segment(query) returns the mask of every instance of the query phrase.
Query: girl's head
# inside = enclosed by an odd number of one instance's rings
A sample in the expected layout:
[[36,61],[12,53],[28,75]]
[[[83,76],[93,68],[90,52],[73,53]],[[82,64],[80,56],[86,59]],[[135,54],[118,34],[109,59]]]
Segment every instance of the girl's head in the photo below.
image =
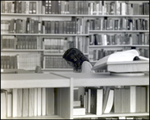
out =
[[81,51],[75,48],[71,48],[69,49],[64,53],[63,57],[67,62],[69,64],[75,69],[73,70],[80,71],[81,70],[81,66],[84,61],[89,61],[84,55]]

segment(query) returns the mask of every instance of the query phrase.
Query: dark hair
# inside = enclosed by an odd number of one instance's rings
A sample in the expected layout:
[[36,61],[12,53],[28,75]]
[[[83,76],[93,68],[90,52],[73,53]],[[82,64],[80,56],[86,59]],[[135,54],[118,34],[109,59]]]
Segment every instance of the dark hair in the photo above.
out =
[[63,58],[67,61],[69,61],[73,63],[73,66],[76,71],[81,70],[81,66],[84,61],[89,61],[88,58],[87,59],[84,55],[79,49],[75,48],[71,48],[69,49],[64,53]]

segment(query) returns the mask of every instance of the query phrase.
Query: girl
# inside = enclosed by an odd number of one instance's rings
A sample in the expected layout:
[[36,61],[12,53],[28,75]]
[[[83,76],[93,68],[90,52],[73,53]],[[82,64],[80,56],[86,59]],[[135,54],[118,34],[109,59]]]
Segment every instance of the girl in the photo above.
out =
[[75,73],[76,72],[80,72],[84,73],[87,72],[85,73],[91,72],[92,65],[91,64],[89,61],[84,55],[81,51],[76,48],[72,48],[68,49],[64,54],[63,57],[67,62],[67,63],[73,67]]

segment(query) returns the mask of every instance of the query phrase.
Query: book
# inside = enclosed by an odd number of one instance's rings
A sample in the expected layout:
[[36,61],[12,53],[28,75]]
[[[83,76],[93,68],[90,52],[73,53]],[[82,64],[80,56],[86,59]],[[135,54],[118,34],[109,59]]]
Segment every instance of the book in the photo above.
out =
[[22,117],[23,108],[22,104],[23,106],[23,98],[22,93],[22,89],[18,88],[20,89],[17,89],[17,106],[13,106],[13,107],[17,107],[17,117]]
[[147,112],[149,112],[149,86],[147,86]]
[[30,118],[32,116],[34,116],[34,96],[35,92],[34,94],[34,88],[29,88],[29,114]]
[[6,98],[6,93],[4,91],[3,93],[1,89],[1,119],[6,119],[7,112],[6,114],[7,107]]
[[33,93],[34,101],[34,106],[33,104],[34,108],[34,116],[37,116],[38,112],[38,88],[33,88],[34,90],[34,95]]
[[18,113],[17,115],[17,107],[18,109],[17,104],[18,104],[17,101],[17,89],[15,87],[12,91],[13,97],[13,108],[12,112],[14,113],[12,113],[13,115],[11,116],[16,117],[17,117]]
[[[7,117],[12,117],[12,93],[11,92],[7,92],[6,96],[7,94]],[[2,96],[1,97],[2,99]],[[1,103],[1,105],[2,105],[2,104]],[[1,115],[2,115],[2,114],[1,113]]]
[[131,86],[130,89],[130,111],[131,113],[134,112],[132,113],[136,112],[136,86]]
[[76,107],[78,108],[73,108],[73,115],[85,115],[85,108],[82,108],[78,107],[80,108]]
[[110,113],[113,106],[114,100],[114,90],[109,88],[107,88],[106,91],[105,95],[104,93],[103,106],[103,113]]
[[41,92],[42,96],[41,94],[42,100],[42,116],[45,116],[46,114],[46,88],[42,88],[42,92],[41,90],[42,94]]
[[117,113],[121,113],[122,107],[122,99],[121,95],[122,91],[121,93],[122,89],[120,88],[115,88],[114,91],[114,112]]
[[149,58],[144,57],[139,55],[140,54],[138,50],[133,50],[134,49],[130,50],[127,50],[119,52],[116,52],[107,56],[104,57],[96,62],[93,68],[92,69],[94,70],[107,67],[107,70],[111,72],[140,72],[149,71],[149,67],[148,66],[149,62]]
[[130,111],[130,89],[128,88],[122,88],[121,92],[122,100],[122,108],[121,112],[124,113],[129,113]]
[[23,118],[24,117],[28,117],[29,115],[29,89],[27,88],[23,88],[22,93],[22,109],[23,107],[22,113]]
[[87,105],[88,111],[86,112],[90,113],[91,111],[90,112],[91,108],[91,89],[88,89],[88,98],[87,103],[88,101],[88,107]]
[[81,101],[74,101],[73,103],[73,107],[81,107]]
[[37,90],[38,95],[37,98],[38,96],[37,101],[38,102],[37,111],[38,111],[37,116],[41,116],[42,112],[42,107],[41,109],[42,105],[42,97],[41,96],[42,92],[41,94],[42,88],[37,88],[38,92]]
[[54,115],[54,88],[46,88],[46,115]]
[[96,106],[96,115],[101,115],[102,114],[103,102],[103,89],[97,89],[97,93]]

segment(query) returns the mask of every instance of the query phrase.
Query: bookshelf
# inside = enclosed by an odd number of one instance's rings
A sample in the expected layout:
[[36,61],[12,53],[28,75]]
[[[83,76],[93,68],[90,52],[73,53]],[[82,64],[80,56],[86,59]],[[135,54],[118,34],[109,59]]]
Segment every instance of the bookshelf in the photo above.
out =
[[[64,6],[63,1],[60,13],[52,8],[53,10],[46,13],[46,9],[47,7],[45,3],[41,1],[36,1],[36,14],[33,8],[25,12],[23,6],[16,9],[22,9],[19,11],[13,9],[14,5],[11,0],[7,2],[1,6],[1,21],[4,20],[1,24],[2,25],[1,30],[1,42],[4,35],[5,39],[9,39],[12,41],[19,40],[18,36],[19,37],[36,37],[37,43],[34,43],[36,46],[36,48],[32,49],[27,45],[28,49],[24,49],[22,46],[23,44],[29,44],[23,42],[19,43],[15,42],[10,46],[14,49],[1,49],[1,56],[5,56],[5,58],[1,64],[7,65],[11,59],[7,56],[12,56],[21,55],[21,62],[24,58],[26,63],[30,62],[26,59],[32,57],[36,54],[37,64],[43,68],[41,70],[49,74],[36,74],[35,73],[17,74],[2,74],[1,89],[26,88],[56,88],[58,91],[57,95],[56,104],[58,102],[57,110],[55,115],[49,116],[22,117],[29,119],[46,119],[81,118],[117,117],[138,116],[149,116],[148,112],[140,113],[142,112],[130,113],[112,113],[99,115],[93,114],[79,115],[73,116],[73,91],[74,87],[84,87],[107,86],[149,86],[149,76],[128,77],[112,76],[107,73],[91,75],[91,74],[78,74],[71,73],[72,69],[64,63],[56,68],[51,66],[48,61],[62,60],[61,58],[65,50],[69,48],[63,46],[64,49],[59,49],[59,52],[54,52],[51,50],[45,49],[43,40],[48,38],[50,42],[51,39],[62,39],[67,41],[66,45],[72,47],[78,48],[89,58],[91,63],[93,64],[99,59],[93,59],[94,50],[98,51],[103,52],[107,55],[116,51],[120,50],[131,49],[131,47],[135,47],[140,50],[143,56],[149,57],[149,15],[148,8],[144,3],[149,3],[149,1],[120,1],[120,6],[125,7],[133,6],[126,11],[121,8],[118,12],[114,9],[110,12],[110,3],[114,3],[114,1],[104,1],[104,5],[102,5],[102,1],[97,2],[93,1],[85,2],[87,1],[76,1],[75,4],[76,8],[69,8],[69,5],[75,5],[66,1],[65,2],[66,6]],[[54,32],[44,32],[41,30],[46,30],[45,25],[45,21],[73,21],[77,22],[78,29],[76,33],[59,33],[58,31]],[[15,19],[26,20],[23,22],[27,22],[27,18],[30,18],[35,21],[39,23],[35,25],[37,27],[34,32],[27,31],[30,33],[24,32],[20,32],[20,33],[9,31],[9,21]],[[131,35],[132,41],[134,41],[134,44],[125,41],[114,44],[94,44],[95,40],[91,37],[94,35],[105,35],[103,34],[113,35],[111,34],[124,35]],[[105,23],[109,25],[99,28],[94,28],[91,21],[95,21],[97,20],[102,21],[101,26]],[[136,42],[134,36],[132,39],[132,35],[138,35],[145,36],[144,42],[142,41]],[[110,23],[115,20],[117,22],[122,20],[126,25],[120,27],[119,22],[116,28]],[[32,68],[26,68],[26,66],[31,66],[33,61],[29,64],[25,64],[23,60],[22,68],[35,70],[35,65],[32,66]],[[7,4],[11,5],[11,10],[6,8]],[[141,4],[144,11],[142,12],[139,10]],[[5,66],[4,70],[5,69],[14,70],[11,68]],[[15,118],[11,117],[11,119],[20,119],[20,117]],[[19,44],[21,47],[17,48],[16,44]],[[17,2],[22,5],[25,2]],[[48,73],[51,71],[56,72],[50,74]],[[84,10],[82,5],[86,5]],[[100,8],[96,7],[96,5],[100,5]],[[131,23],[128,26],[126,22]],[[122,39],[126,38],[121,36],[121,40]],[[29,0],[26,4],[29,5]],[[61,104],[60,100],[64,101]],[[26,39],[21,41],[28,41]],[[32,41],[29,45],[33,44]],[[8,46],[4,43],[5,47]],[[51,5],[51,2],[47,3]],[[54,8],[60,8],[59,6]],[[67,73],[63,73],[64,70]],[[122,27],[124,29],[119,29]],[[48,57],[53,57],[52,59]],[[58,46],[61,44],[57,45],[54,46]]]
[[17,119],[21,118],[28,119],[32,118],[33,119],[63,119],[67,118],[72,119],[81,118],[79,119],[86,118],[111,118],[132,117],[147,117],[149,116],[149,112],[140,112],[130,113],[132,112],[126,113],[112,113],[114,112],[107,113],[103,113],[100,115],[89,113],[84,114],[86,115],[73,115],[73,100],[74,88],[79,87],[88,87],[109,86],[148,86],[149,84],[149,73],[144,76],[117,76],[111,75],[108,73],[97,73],[93,74],[81,73],[76,73],[70,72],[68,75],[68,72],[50,72],[52,73],[44,74],[31,73],[21,74],[2,74],[1,79],[2,77],[1,84],[1,89],[26,88],[38,88],[36,87],[43,88],[57,88],[62,92],[57,94],[62,98],[57,98],[59,99],[57,102],[61,99],[61,105],[59,105],[61,113],[56,114],[51,116],[46,115],[46,116],[23,117],[16,117],[6,118],[9,119]]
[[[38,48],[33,50],[31,49],[25,49],[21,48],[17,49],[14,46],[14,50],[2,48],[1,53],[6,55],[19,52],[19,54],[24,53],[30,54],[30,52],[37,52],[40,56],[40,65],[43,69],[56,70],[55,68],[44,68],[44,62],[45,56],[62,56],[64,52],[59,53],[55,52],[53,54],[51,50],[44,49],[44,45],[43,39],[51,38],[49,39],[58,38],[67,39],[67,41],[72,41],[72,42],[70,47],[74,47],[78,48],[89,58],[92,63],[93,59],[91,54],[93,54],[93,50],[99,50],[103,49],[107,51],[112,49],[114,52],[118,50],[130,49],[132,46],[147,52],[143,53],[147,58],[148,54],[149,42],[149,38],[144,34],[149,34],[149,28],[145,27],[145,26],[149,26],[149,19],[148,8],[146,3],[150,3],[147,1],[137,1],[139,2],[131,1],[122,1],[118,2],[106,1],[102,2],[102,1],[97,2],[93,1],[89,2],[84,1],[78,1],[74,2],[70,1],[64,1],[62,2],[58,1],[55,3],[50,1],[24,2],[9,2],[2,2],[2,7],[1,16],[2,20],[11,20],[22,20],[28,23],[27,19],[34,21],[37,27],[38,31],[28,31],[24,33],[10,33],[13,31],[8,31],[6,34],[7,24],[2,22],[2,29],[4,29],[4,32],[1,32],[2,37],[4,36],[8,39],[7,37],[16,36],[12,39],[22,39],[17,37],[22,36],[36,37],[37,43]],[[133,35],[132,40],[135,34],[139,37],[138,35],[145,36],[147,37],[146,41],[148,41],[144,45],[139,42],[137,45],[130,43],[131,44],[122,43],[114,45],[93,45],[89,42],[94,40],[91,36],[95,35],[106,34],[110,35],[113,34],[128,34],[128,36]],[[74,21],[78,23],[77,33],[71,33],[74,31],[67,33],[59,33],[57,30],[52,32],[45,30],[49,29],[48,21],[52,22],[53,21]],[[98,28],[93,29],[91,20],[93,20],[96,22],[97,19],[101,21],[101,27],[103,23],[104,24],[109,24],[102,28],[98,29]],[[113,22],[120,21],[127,25],[126,21],[127,22],[131,22],[129,26],[120,26],[123,29],[119,30],[119,23],[118,24],[118,29],[111,25],[113,19]],[[132,26],[136,26],[134,22],[138,22],[138,27],[141,20],[141,25],[145,25],[144,27],[140,28],[139,27],[135,28]],[[121,7],[118,11],[114,9],[114,5],[118,5]],[[60,9],[56,10],[54,9],[53,5],[58,5]],[[33,3],[33,7],[29,8],[27,6]],[[122,7],[128,8],[123,11]],[[17,8],[13,9],[15,4]],[[22,8],[17,6],[20,4]],[[75,7],[71,7],[74,3]],[[6,9],[9,5],[10,9]],[[57,68],[59,71],[62,68]],[[93,9],[92,6],[96,8],[97,9]],[[48,25],[47,29],[45,24]],[[120,38],[124,40],[124,37]],[[48,4],[50,6],[47,8]],[[51,11],[46,11],[49,9]],[[65,50],[69,48],[65,48]],[[50,52],[49,54],[46,52]],[[19,45],[21,41],[20,40]],[[44,28],[43,26],[44,23]],[[65,28],[68,29],[70,28]]]

